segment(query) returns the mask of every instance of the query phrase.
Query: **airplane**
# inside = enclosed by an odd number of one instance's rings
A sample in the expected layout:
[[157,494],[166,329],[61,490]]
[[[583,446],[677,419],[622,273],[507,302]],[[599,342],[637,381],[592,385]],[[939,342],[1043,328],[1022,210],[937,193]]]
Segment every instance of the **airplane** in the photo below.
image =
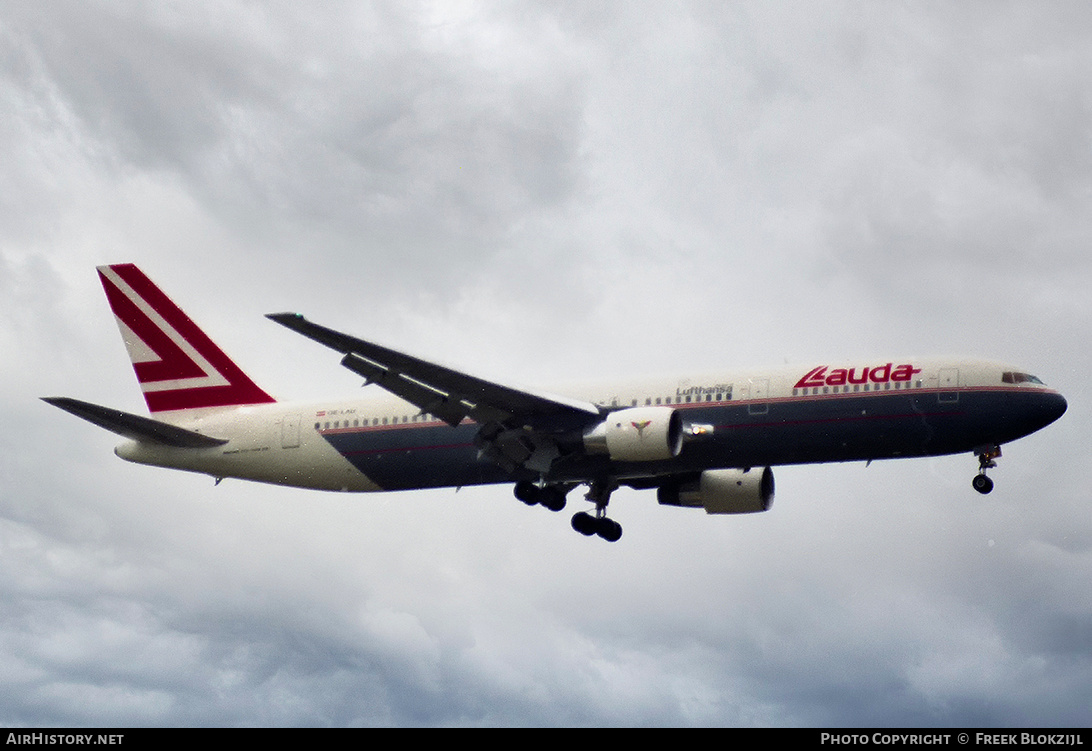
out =
[[683,378],[652,378],[547,391],[511,387],[312,323],[299,313],[271,313],[267,318],[340,354],[341,365],[387,393],[355,401],[278,402],[250,378],[134,264],[115,264],[97,269],[151,415],[146,417],[66,397],[43,397],[44,401],[126,438],[114,451],[124,460],[210,475],[312,489],[371,492],[511,483],[519,501],[561,512],[569,492],[580,485],[595,508],[575,513],[570,524],[580,534],[617,542],[623,530],[606,512],[611,494],[621,486],[656,490],[659,504],[703,509],[710,515],[768,511],[774,496],[773,466],[931,456],[973,452],[980,462],[972,487],[984,495],[994,488],[987,471],[995,467],[1003,445],[1056,421],[1068,408],[1063,396],[1023,369],[983,360],[882,358],[837,365],[826,362],[761,372],[690,375]]

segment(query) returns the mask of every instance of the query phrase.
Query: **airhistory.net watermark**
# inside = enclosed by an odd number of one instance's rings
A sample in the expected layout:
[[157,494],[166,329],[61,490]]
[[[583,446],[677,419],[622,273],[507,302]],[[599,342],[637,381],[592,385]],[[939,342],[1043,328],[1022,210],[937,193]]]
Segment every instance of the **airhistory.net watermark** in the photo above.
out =
[[11,745],[120,745],[123,741],[124,734],[71,734],[49,733],[22,733],[8,732],[5,743]]

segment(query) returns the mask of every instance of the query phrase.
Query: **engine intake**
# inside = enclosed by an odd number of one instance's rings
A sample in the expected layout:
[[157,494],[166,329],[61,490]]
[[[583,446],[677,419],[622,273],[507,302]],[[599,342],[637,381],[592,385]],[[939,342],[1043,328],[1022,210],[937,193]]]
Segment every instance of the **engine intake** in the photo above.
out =
[[745,469],[709,470],[702,472],[698,480],[687,483],[665,484],[658,489],[659,504],[686,507],[704,507],[708,514],[734,514],[762,512],[768,510],[772,504],[774,493],[774,482],[772,470],[767,467],[760,469]]
[[681,416],[672,407],[631,407],[610,413],[605,420],[584,434],[583,438],[585,449],[592,454],[607,454],[614,461],[651,461],[672,459],[681,452],[683,441],[683,428]]

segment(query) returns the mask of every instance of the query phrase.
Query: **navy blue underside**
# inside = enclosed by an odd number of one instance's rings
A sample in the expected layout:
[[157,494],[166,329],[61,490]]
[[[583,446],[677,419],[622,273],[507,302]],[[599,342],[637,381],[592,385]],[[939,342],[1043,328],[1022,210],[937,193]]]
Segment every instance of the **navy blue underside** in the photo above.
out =
[[[582,480],[607,473],[620,478],[690,473],[704,469],[850,461],[969,452],[982,445],[1007,443],[1049,424],[1064,411],[1065,399],[1051,392],[1009,390],[919,391],[888,394],[812,396],[764,402],[678,405],[686,422],[714,425],[713,434],[688,441],[679,457],[668,462],[607,463],[601,458],[576,456],[558,461],[549,480]],[[469,423],[455,427],[431,424],[323,431],[323,437],[364,474],[386,490],[510,482],[518,478],[479,456],[473,441],[479,426]]]

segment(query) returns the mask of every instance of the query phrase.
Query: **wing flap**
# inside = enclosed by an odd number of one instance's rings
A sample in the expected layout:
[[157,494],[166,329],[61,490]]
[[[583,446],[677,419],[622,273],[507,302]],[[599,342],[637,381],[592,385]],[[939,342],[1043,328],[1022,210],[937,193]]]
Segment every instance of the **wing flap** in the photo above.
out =
[[562,430],[582,427],[601,418],[599,410],[594,404],[561,396],[508,387],[458,370],[434,363],[318,325],[295,313],[268,314],[271,320],[343,354],[342,365],[428,413],[436,415],[452,426],[469,417],[480,424],[497,423],[552,430]]
[[212,437],[152,419],[67,397],[42,397],[43,401],[117,434],[135,440],[155,443],[180,448],[207,448],[227,444],[227,440]]
[[415,379],[403,373],[394,372],[354,353],[347,353],[340,363],[345,367],[365,377],[367,383],[374,383],[412,404],[419,407],[423,413],[435,415],[453,427],[457,425],[472,412],[460,401],[453,403],[447,394]]

